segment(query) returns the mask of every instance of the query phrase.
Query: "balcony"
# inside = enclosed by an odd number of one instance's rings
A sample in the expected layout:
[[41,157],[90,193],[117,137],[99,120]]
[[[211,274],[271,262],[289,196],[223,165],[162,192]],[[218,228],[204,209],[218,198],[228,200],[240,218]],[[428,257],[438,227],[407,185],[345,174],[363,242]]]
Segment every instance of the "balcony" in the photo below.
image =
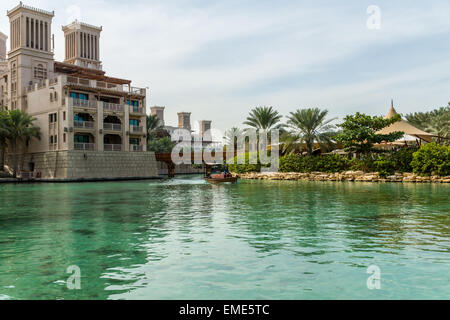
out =
[[130,145],[130,151],[133,152],[142,152],[143,150],[143,146],[137,145]]
[[113,91],[129,93],[135,95],[145,96],[147,90],[143,88],[132,87],[125,85],[110,83],[102,81],[93,80],[75,77],[71,76],[67,76],[66,81],[67,84],[103,90]]
[[95,148],[95,144],[93,143],[74,143],[74,149],[76,150],[93,151]]
[[123,105],[113,103],[103,102],[103,108],[105,111],[118,112],[123,112],[123,109],[124,111]]
[[122,151],[122,145],[120,144],[104,144],[104,151]]
[[74,120],[74,126],[75,128],[84,129],[94,129],[95,125],[95,122],[89,121],[84,121]]
[[103,129],[109,131],[122,131],[122,126],[121,124],[111,123],[104,123],[103,125]]
[[72,100],[72,105],[75,107],[88,108],[93,109],[97,109],[97,101],[90,100],[86,100],[71,98]]
[[144,134],[144,128],[141,126],[136,126],[130,125],[130,133],[133,134]]
[[130,113],[142,115],[146,114],[145,113],[145,109],[143,107],[131,106],[130,107]]

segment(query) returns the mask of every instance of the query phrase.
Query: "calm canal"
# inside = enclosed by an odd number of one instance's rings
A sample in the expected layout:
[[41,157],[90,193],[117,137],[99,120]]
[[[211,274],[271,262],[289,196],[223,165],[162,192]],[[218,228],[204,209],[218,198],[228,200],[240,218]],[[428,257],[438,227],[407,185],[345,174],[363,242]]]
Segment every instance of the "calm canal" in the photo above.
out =
[[[209,185],[197,176],[185,176],[170,180],[94,183],[0,185],[0,299],[383,299],[450,299],[450,185],[436,184],[381,184],[374,183],[241,181],[236,185]],[[68,278],[67,267],[77,265],[81,272],[81,290],[68,290],[66,283]],[[366,269],[373,264],[380,269],[381,289],[368,290]]]

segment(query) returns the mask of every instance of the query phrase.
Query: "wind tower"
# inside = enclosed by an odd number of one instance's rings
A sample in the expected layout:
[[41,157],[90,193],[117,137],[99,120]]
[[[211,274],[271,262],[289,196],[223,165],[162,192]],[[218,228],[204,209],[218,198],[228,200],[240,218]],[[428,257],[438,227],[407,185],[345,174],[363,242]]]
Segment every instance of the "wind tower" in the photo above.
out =
[[10,50],[8,53],[8,65],[10,72],[8,83],[9,90],[8,97],[10,109],[26,110],[26,88],[36,83],[39,83],[53,75],[54,67],[53,51],[51,45],[51,26],[54,13],[24,5],[20,2],[17,6],[6,12],[10,22]]
[[73,64],[82,67],[100,70],[102,70],[102,65],[100,59],[100,34],[103,28],[83,23],[76,20],[68,25],[62,27],[65,38],[65,63]]

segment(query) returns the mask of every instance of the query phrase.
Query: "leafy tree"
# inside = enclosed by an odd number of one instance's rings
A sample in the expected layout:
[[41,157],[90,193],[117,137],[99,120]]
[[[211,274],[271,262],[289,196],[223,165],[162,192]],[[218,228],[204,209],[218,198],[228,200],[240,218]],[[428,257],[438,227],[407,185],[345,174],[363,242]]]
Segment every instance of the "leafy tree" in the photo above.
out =
[[308,154],[312,155],[314,148],[314,142],[317,141],[322,149],[326,149],[331,147],[334,145],[331,139],[331,132],[334,126],[329,123],[337,118],[326,119],[329,110],[321,110],[318,108],[308,108],[306,109],[297,110],[294,112],[290,112],[287,123],[291,130],[292,136],[285,140],[290,144],[299,143],[305,143]]
[[147,149],[149,151],[165,153],[170,153],[177,143],[174,141],[172,141],[170,137],[165,137],[163,138],[157,139],[153,139],[149,141]]
[[342,130],[339,134],[336,135],[336,140],[342,143],[347,151],[365,154],[369,153],[375,143],[387,142],[391,142],[400,138],[405,134],[402,132],[395,132],[388,134],[377,134],[378,131],[396,122],[401,120],[401,116],[397,115],[391,118],[386,119],[380,116],[371,116],[357,112],[355,115],[349,115],[344,118],[344,122],[338,125]]
[[450,143],[450,134],[450,102],[448,106],[437,109],[427,112],[418,112],[407,114],[405,117],[408,122],[420,129],[433,134],[437,136],[442,138],[446,138],[446,144]]
[[18,167],[17,158],[17,149],[18,143],[24,142],[33,138],[40,139],[40,128],[34,125],[34,122],[36,119],[21,110],[11,110],[7,111],[6,115],[0,123],[0,135],[5,136],[9,142],[11,146],[12,150],[13,162],[13,176],[17,178],[17,171]]
[[262,107],[257,107],[251,110],[246,120],[243,124],[247,125],[258,130],[269,131],[272,129],[279,129],[281,126],[280,121],[282,117],[278,112],[279,111],[274,110],[272,106],[269,107],[266,106]]
[[414,172],[419,174],[426,175],[437,174],[443,176],[450,175],[450,146],[442,146],[435,143],[428,143],[421,147],[418,151],[413,154],[413,159],[411,163]]

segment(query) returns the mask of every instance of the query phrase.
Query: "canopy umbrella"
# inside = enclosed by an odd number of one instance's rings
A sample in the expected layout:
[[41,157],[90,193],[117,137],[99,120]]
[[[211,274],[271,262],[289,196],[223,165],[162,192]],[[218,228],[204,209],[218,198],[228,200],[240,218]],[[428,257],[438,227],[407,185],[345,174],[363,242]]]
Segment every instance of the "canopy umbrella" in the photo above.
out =
[[[415,140],[418,138],[427,142],[432,142],[432,139],[435,135],[432,134],[419,129],[413,126],[404,120],[403,119],[399,121],[394,123],[389,126],[384,128],[377,132],[377,134],[389,134],[393,132],[404,132],[405,136],[396,141],[408,141]],[[391,118],[398,114],[394,108],[392,103],[391,107],[388,113],[385,117],[386,119]]]

